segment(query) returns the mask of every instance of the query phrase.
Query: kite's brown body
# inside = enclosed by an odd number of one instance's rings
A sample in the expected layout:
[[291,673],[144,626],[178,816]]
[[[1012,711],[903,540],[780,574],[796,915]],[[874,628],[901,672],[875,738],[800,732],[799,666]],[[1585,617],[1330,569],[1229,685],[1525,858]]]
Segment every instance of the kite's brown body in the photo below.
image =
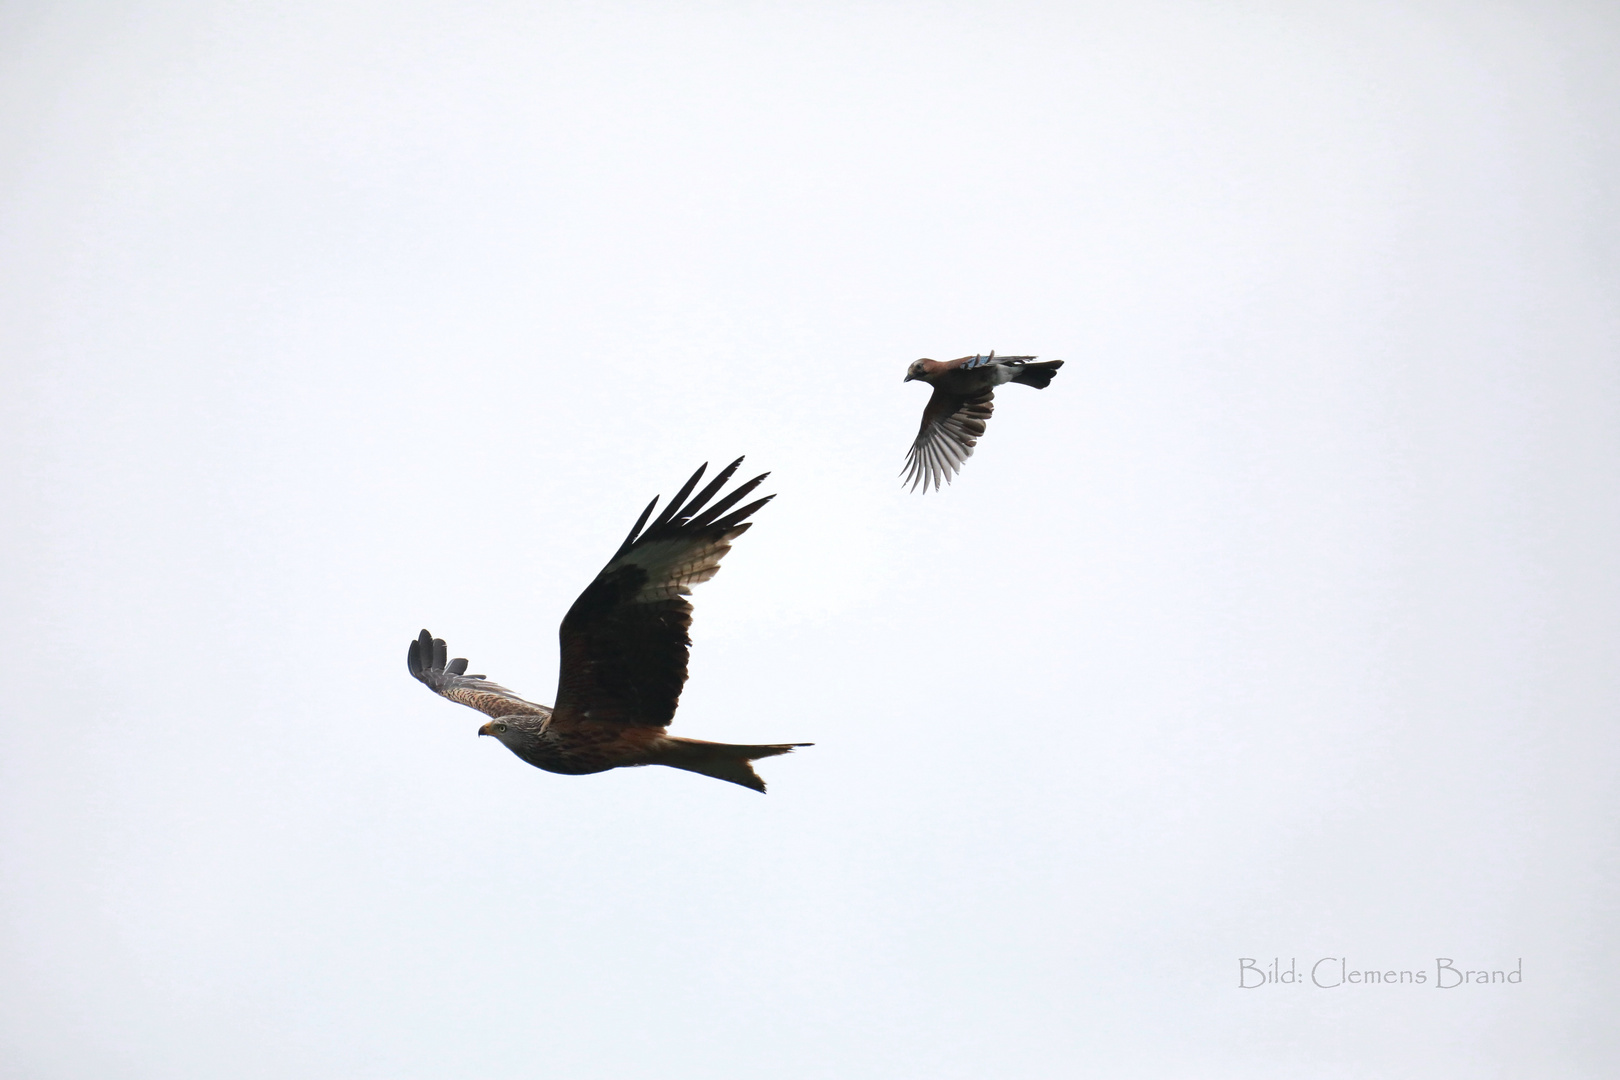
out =
[[449,660],[445,643],[424,630],[408,651],[409,672],[436,692],[493,717],[478,733],[495,737],[526,762],[548,772],[588,775],[617,767],[661,764],[719,778],[764,792],[765,786],[748,762],[810,744],[731,745],[666,735],[687,676],[691,618],[690,587],[713,577],[732,541],[751,527],[746,519],[772,498],[767,496],[727,513],[765,479],[763,475],[743,484],[710,508],[707,504],[741,464],[741,457],[683,506],[707,466],[700,467],[658,518],[642,532],[658,500],[649,505],[617,552],[571,607],[560,627],[561,665],[555,708],[532,703],[479,675],[467,676],[465,659]]

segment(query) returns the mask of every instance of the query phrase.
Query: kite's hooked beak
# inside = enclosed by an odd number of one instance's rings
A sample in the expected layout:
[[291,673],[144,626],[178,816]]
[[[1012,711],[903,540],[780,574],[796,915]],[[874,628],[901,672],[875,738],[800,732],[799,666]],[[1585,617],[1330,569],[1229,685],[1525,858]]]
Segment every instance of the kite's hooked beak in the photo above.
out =
[[481,726],[478,731],[478,735],[481,736],[492,735],[491,726],[492,728],[492,721]]

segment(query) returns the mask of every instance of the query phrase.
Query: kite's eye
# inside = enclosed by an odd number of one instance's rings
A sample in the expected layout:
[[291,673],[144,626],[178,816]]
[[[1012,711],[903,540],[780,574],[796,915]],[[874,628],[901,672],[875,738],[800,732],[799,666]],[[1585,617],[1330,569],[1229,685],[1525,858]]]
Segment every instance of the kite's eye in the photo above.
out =
[[497,732],[505,732],[508,726],[503,723],[498,723],[494,725]]

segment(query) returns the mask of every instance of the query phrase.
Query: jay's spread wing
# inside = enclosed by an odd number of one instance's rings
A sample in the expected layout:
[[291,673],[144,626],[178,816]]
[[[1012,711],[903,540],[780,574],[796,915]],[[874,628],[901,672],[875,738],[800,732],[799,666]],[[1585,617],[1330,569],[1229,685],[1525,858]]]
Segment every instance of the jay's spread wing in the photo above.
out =
[[407,661],[410,674],[440,695],[494,717],[522,714],[544,717],[551,715],[552,709],[523,699],[500,685],[487,681],[483,675],[466,675],[467,660],[460,658],[447,661],[448,651],[444,640],[435,638],[425,628],[409,647]]
[[950,393],[936,386],[924,410],[919,432],[908,453],[902,482],[915,490],[920,483],[925,492],[930,484],[937,491],[943,481],[947,483],[971,454],[978,438],[983,435],[993,408],[993,391],[987,388],[966,396]]
[[758,499],[737,510],[730,509],[760,484],[768,473],[747,481],[711,507],[704,508],[740,465],[741,457],[683,505],[708,466],[700,467],[656,519],[646,525],[657,500],[650,503],[615,555],[570,608],[560,627],[561,661],[553,730],[584,721],[662,728],[671,721],[687,676],[692,606],[685,598],[693,586],[714,576],[731,542],[750,527],[746,519],[774,496]]
[[968,357],[963,357],[951,362],[952,366],[964,370],[972,370],[989,365],[1022,364],[1037,359],[1037,356],[1008,356],[998,357],[993,350],[987,355],[980,354]]

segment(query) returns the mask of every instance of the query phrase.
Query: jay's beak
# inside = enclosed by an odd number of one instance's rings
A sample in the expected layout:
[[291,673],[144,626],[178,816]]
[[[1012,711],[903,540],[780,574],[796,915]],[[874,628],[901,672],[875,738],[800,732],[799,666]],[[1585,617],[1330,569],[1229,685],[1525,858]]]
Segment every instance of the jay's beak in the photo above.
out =
[[915,376],[909,373],[908,373],[902,382],[907,382],[915,380]]

